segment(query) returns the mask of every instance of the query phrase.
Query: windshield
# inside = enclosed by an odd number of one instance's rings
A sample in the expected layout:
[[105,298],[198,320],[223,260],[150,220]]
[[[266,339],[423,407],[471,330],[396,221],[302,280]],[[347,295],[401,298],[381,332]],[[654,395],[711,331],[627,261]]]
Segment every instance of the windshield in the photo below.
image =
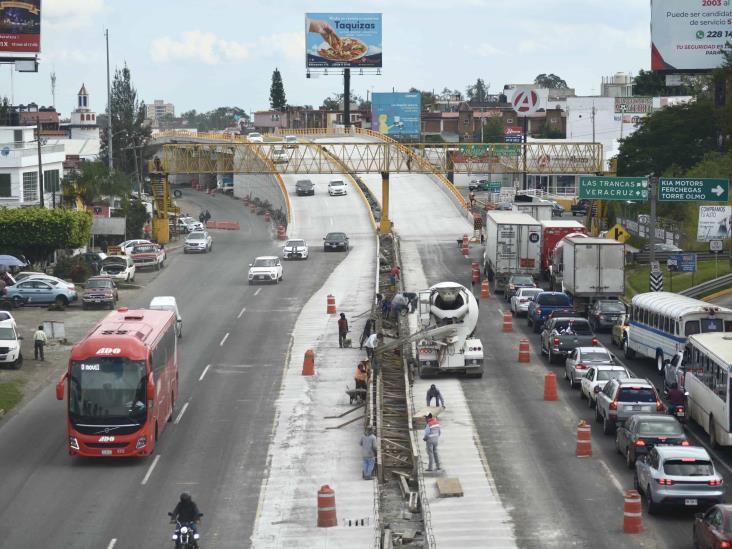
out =
[[287,248],[288,247],[301,247],[305,246],[305,244],[304,240],[291,240],[286,243]]
[[0,340],[16,340],[15,332],[13,328],[9,327],[0,327]]
[[555,306],[563,306],[570,305],[570,301],[569,297],[565,294],[547,294],[545,295],[540,295],[538,298],[538,302],[540,305]]
[[249,135],[249,137],[261,137],[261,134],[256,132],[251,132]]
[[710,476],[714,475],[714,469],[711,462],[706,460],[696,460],[688,457],[689,461],[685,461],[685,459],[670,459],[665,461],[663,465],[664,472],[669,475],[680,476]]
[[150,253],[155,252],[155,247],[151,245],[144,245],[142,246],[135,246],[133,249],[133,254],[140,253]]
[[144,361],[132,361],[123,357],[94,357],[84,361],[72,361],[71,368],[69,395],[69,413],[73,423],[107,424],[112,423],[116,424],[139,423],[145,421],[147,412],[146,403],[146,367]]
[[346,236],[345,233],[328,233],[327,237],[326,235],[326,240],[345,240]]
[[332,186],[339,186],[344,185],[344,182],[342,181],[331,181],[330,184]]
[[187,239],[192,240],[198,240],[205,239],[205,235],[202,233],[191,233],[187,238]]
[[296,183],[296,186],[310,186],[314,185],[311,181],[307,180],[301,180]]
[[652,388],[648,387],[624,387],[620,389],[618,396],[618,400],[622,402],[643,402],[647,403],[652,402],[656,402],[656,395]]
[[612,357],[609,352],[603,349],[599,349],[595,350],[581,351],[581,358],[583,361],[598,362],[605,362],[612,361]]
[[533,297],[537,295],[543,291],[540,289],[523,289],[519,291],[521,297]]
[[599,370],[597,374],[597,380],[601,381],[605,381],[613,379],[624,379],[629,377],[626,371],[622,370]]
[[253,267],[272,267],[276,266],[276,260],[274,259],[269,258],[267,259],[256,259],[253,264]]
[[511,283],[515,285],[533,285],[534,281],[532,277],[530,276],[515,276],[511,278]]
[[683,429],[678,421],[663,421],[645,422],[645,421],[638,424],[638,434],[642,435],[671,436],[679,436],[683,435]]
[[619,313],[625,313],[625,306],[620,302],[609,301],[611,302],[604,302],[600,303],[600,310],[604,312]]
[[86,289],[97,288],[112,288],[112,282],[108,280],[99,279],[93,280],[95,279],[91,279],[87,281]]

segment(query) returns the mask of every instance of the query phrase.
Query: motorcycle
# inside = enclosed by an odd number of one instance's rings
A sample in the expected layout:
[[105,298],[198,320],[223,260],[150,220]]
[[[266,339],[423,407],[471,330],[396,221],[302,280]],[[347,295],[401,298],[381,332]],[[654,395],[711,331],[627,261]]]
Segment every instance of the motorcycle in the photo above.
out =
[[[685,404],[671,404],[669,403],[666,408],[668,414],[674,416],[680,423],[685,423],[687,419],[687,410]],[[689,392],[685,392],[683,396],[688,397]]]
[[[198,547],[199,534],[194,527],[194,523],[188,522],[181,522],[177,520],[174,520],[176,526],[174,532],[171,537],[175,544],[175,549],[193,549]],[[167,514],[172,517],[174,515],[170,512]]]

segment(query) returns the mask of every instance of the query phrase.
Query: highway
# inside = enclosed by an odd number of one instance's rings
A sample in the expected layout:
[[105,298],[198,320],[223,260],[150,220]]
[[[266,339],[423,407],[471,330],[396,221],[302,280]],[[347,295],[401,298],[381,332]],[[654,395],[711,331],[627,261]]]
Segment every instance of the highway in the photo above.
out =
[[[184,318],[184,333],[180,347],[180,393],[175,422],[163,433],[154,456],[144,459],[120,460],[71,459],[66,452],[65,403],[57,402],[50,386],[0,426],[0,467],[4,472],[0,503],[0,547],[7,548],[43,547],[110,548],[169,547],[171,530],[166,512],[173,508],[181,491],[191,491],[205,516],[200,530],[206,547],[248,547],[266,464],[266,455],[273,427],[274,402],[278,393],[293,326],[300,309],[343,258],[342,254],[324,254],[316,246],[307,262],[285,263],[285,280],[280,286],[248,286],[246,276],[249,262],[256,256],[280,252],[261,216],[250,215],[240,202],[221,195],[213,197],[187,190],[184,198],[211,211],[213,218],[240,221],[241,231],[214,231],[214,252],[206,255],[184,255],[179,251],[171,253],[166,269],[135,296],[133,306],[145,306],[154,295],[175,295]],[[350,210],[333,204],[321,195],[298,207],[302,222],[314,223],[311,235],[320,234],[318,226],[331,226],[333,218],[347,220]]]

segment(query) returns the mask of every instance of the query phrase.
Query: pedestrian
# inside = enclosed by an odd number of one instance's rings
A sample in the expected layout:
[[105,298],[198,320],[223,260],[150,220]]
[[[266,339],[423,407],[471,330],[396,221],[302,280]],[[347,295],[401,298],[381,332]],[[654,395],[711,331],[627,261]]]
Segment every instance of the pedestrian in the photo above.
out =
[[360,340],[360,350],[362,350],[364,343],[372,333],[372,329],[373,321],[372,319],[367,319]]
[[469,194],[469,199],[471,208],[474,207],[475,203],[475,199],[476,195],[474,191],[470,191]]
[[356,369],[354,377],[355,381],[355,388],[364,390],[367,388],[368,370],[368,361],[360,361]]
[[348,322],[346,318],[344,313],[340,313],[340,317],[338,321],[339,348],[343,348],[345,346],[348,332],[349,331]]
[[47,340],[47,336],[44,331],[42,325],[39,325],[37,330],[34,334],[34,356],[35,360],[45,361],[44,352],[44,347]]
[[383,335],[375,333],[371,333],[364,344],[365,349],[366,347],[367,358],[373,362],[375,350],[379,343],[383,340]]
[[432,399],[435,399],[437,406],[445,407],[445,402],[443,397],[440,391],[433,383],[428,390],[426,396],[426,405],[430,407]]
[[377,441],[371,427],[367,427],[362,436],[360,442],[362,457],[362,478],[365,480],[372,480],[377,452]]
[[412,160],[411,155],[407,155],[406,162],[409,173],[410,172],[412,171]]
[[212,217],[208,209],[205,212],[205,223],[209,223],[208,222],[211,218]]
[[427,471],[432,471],[433,469],[441,470],[438,452],[438,442],[441,432],[441,428],[437,419],[430,413],[425,417],[426,423],[423,439],[426,443],[426,448],[428,456],[428,466]]
[[206,221],[204,212],[202,211],[199,215],[199,222],[202,224],[206,223],[204,222]]

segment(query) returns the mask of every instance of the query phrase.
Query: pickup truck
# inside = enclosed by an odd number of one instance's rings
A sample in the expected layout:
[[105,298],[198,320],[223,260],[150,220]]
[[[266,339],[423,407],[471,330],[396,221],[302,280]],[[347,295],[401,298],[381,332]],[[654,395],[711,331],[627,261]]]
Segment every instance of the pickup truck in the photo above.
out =
[[581,200],[574,204],[571,205],[571,213],[573,217],[578,215],[585,216],[590,205],[590,200]]
[[137,270],[138,269],[149,267],[159,271],[164,265],[166,257],[166,253],[164,249],[155,243],[150,243],[146,244],[139,244],[133,247],[130,255]]
[[535,296],[530,302],[527,314],[527,323],[529,327],[533,327],[534,333],[539,333],[548,316],[554,311],[558,309],[566,309],[572,307],[571,299],[568,295],[562,292],[556,292],[544,291]]
[[559,317],[548,319],[541,334],[541,352],[549,357],[549,362],[553,363],[561,359],[565,359],[576,347],[590,347],[598,344],[598,340],[594,336],[589,323],[586,319],[571,317]]

